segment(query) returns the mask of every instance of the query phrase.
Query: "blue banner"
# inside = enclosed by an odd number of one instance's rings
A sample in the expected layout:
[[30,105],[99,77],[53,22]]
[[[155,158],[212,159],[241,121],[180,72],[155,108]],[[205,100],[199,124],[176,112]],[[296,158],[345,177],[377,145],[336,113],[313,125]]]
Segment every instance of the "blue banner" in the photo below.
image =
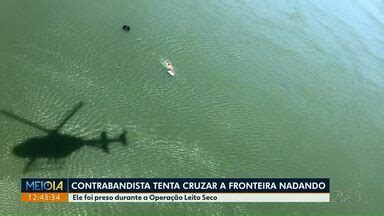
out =
[[22,179],[22,192],[45,192],[49,191],[56,192],[83,193],[329,193],[329,178],[70,178],[68,179]]

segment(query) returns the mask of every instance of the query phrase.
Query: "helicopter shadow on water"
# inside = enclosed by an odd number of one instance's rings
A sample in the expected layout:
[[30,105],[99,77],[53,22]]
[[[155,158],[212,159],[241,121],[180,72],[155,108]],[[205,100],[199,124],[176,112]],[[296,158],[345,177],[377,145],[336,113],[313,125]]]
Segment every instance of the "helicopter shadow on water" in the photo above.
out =
[[74,152],[85,146],[89,146],[98,148],[102,150],[106,153],[110,153],[108,147],[110,143],[120,142],[124,145],[128,144],[126,136],[126,131],[123,131],[117,138],[109,138],[106,131],[101,132],[100,137],[93,139],[87,139],[63,133],[61,129],[76,113],[85,103],[81,102],[76,105],[54,129],[48,129],[38,124],[17,115],[11,112],[0,110],[0,113],[10,118],[37,129],[45,133],[45,135],[28,138],[28,139],[13,148],[12,152],[15,156],[28,159],[28,161],[24,168],[23,172],[26,173],[35,162],[39,159],[48,159],[48,161],[64,159],[69,156]]

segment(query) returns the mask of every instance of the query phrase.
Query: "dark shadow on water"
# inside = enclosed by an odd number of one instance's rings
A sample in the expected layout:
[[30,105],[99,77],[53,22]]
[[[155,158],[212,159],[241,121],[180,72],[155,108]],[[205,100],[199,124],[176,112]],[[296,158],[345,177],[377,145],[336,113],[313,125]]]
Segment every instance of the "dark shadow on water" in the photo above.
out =
[[24,168],[24,172],[27,172],[33,163],[38,159],[45,158],[49,160],[60,161],[62,159],[67,157],[84,146],[89,146],[96,147],[109,154],[108,144],[118,142],[122,143],[123,145],[127,145],[126,130],[117,138],[108,138],[106,131],[101,132],[100,137],[93,139],[85,139],[67,134],[63,134],[61,130],[68,120],[73,117],[78,110],[85,104],[80,101],[58,125],[55,129],[48,129],[40,125],[19,116],[11,112],[0,110],[0,113],[20,122],[40,130],[46,133],[46,135],[33,137],[26,140],[13,148],[13,154],[18,157],[30,159]]

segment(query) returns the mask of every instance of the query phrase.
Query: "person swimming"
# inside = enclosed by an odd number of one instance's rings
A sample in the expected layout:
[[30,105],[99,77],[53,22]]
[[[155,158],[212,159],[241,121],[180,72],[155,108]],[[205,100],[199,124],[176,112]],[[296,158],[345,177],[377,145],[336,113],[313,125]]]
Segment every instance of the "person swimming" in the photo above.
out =
[[168,70],[174,71],[174,69],[171,63],[169,62],[168,62],[166,67],[167,67]]
[[160,59],[160,63],[167,69],[167,71],[171,76],[175,76],[176,72],[176,68],[172,65],[171,61],[167,59]]

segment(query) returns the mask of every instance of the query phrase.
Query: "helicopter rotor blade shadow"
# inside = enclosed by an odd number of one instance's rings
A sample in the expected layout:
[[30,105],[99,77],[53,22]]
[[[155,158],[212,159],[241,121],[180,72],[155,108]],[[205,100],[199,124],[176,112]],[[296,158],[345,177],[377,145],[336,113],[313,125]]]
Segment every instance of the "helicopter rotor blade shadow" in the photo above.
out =
[[0,110],[0,112],[8,117],[23,123],[47,133],[49,133],[52,131],[47,129],[42,126],[30,121],[15,114],[4,110]]
[[26,165],[23,170],[23,173],[27,173],[29,170],[32,164],[35,162],[36,158],[31,158]]
[[55,129],[55,130],[59,130],[66,124],[68,120],[74,116],[74,115],[84,104],[83,102],[79,102],[73,109],[63,120]]

